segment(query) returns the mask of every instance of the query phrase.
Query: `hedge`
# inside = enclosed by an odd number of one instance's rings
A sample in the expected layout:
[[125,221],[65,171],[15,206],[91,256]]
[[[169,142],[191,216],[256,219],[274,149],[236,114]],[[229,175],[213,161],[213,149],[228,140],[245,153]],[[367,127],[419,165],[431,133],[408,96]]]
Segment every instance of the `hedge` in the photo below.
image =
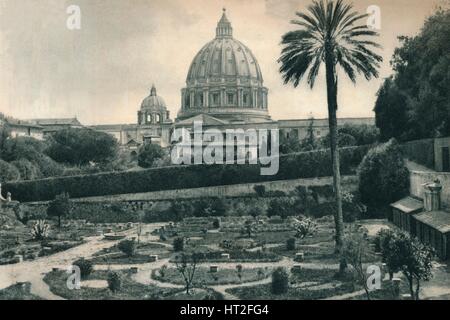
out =
[[[73,198],[78,198],[119,194],[136,193],[226,185],[306,178],[323,177],[332,175],[331,157],[328,149],[309,152],[292,154],[280,156],[279,172],[272,176],[264,176],[260,174],[260,165],[196,165],[156,168],[139,171],[115,172],[75,176],[50,178],[41,180],[25,181],[4,184],[4,193],[11,192],[14,199],[21,202],[46,201],[54,199],[56,195],[66,192]],[[371,146],[347,147],[340,150],[341,160],[341,174],[346,175],[354,174],[357,167]]]
[[400,147],[405,157],[412,161],[431,169],[434,169],[434,139],[422,139],[424,140],[419,140],[407,142],[399,146]]

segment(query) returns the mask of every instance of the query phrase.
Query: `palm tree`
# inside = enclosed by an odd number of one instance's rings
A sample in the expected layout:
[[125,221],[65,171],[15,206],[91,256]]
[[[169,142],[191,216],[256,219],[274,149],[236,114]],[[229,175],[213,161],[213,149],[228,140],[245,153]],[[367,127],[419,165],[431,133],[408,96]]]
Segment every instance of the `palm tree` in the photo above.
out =
[[[283,51],[279,60],[281,64],[280,71],[286,84],[290,82],[297,88],[302,78],[307,77],[307,83],[313,88],[322,63],[325,64],[331,152],[333,168],[333,178],[337,210],[335,214],[336,242],[336,251],[342,254],[344,230],[343,223],[339,155],[337,144],[338,133],[336,113],[338,108],[337,99],[338,78],[337,67],[339,65],[352,82],[356,83],[356,74],[362,74],[367,80],[378,77],[378,70],[382,57],[372,51],[375,48],[380,48],[379,44],[367,38],[379,35],[360,20],[367,18],[368,14],[360,14],[353,10],[353,4],[344,4],[343,0],[314,0],[312,4],[308,6],[307,13],[297,12],[296,14],[300,19],[291,22],[301,28],[287,33],[282,38]],[[345,267],[345,261],[341,260],[341,272]]]

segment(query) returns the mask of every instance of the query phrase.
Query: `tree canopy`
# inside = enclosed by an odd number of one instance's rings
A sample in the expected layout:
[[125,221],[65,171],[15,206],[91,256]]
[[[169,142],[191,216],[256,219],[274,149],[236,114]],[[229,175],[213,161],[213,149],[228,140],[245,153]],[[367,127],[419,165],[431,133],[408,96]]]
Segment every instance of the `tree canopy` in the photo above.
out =
[[450,135],[450,9],[439,9],[436,13],[427,19],[420,33],[414,37],[398,37],[402,45],[395,50],[391,63],[395,74],[386,80],[379,90],[375,108],[377,126],[380,128],[382,141],[386,141],[393,137],[401,141],[444,136]]

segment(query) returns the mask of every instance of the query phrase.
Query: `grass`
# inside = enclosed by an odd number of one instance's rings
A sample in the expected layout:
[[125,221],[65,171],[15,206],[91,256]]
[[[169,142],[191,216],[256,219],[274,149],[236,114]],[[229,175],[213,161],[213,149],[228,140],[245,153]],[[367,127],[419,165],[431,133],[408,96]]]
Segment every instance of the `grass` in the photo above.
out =
[[138,247],[136,254],[130,257],[126,256],[123,252],[120,251],[117,245],[111,248],[103,249],[95,254],[91,261],[92,263],[97,264],[140,264],[145,263],[152,262],[150,255],[158,255],[158,259],[164,259],[169,257],[172,255],[172,251],[165,246],[161,244],[153,243],[141,243]]
[[27,283],[20,284],[16,284],[7,288],[0,290],[0,300],[41,300],[40,298],[30,293],[31,284],[27,282]]
[[[241,280],[238,276],[238,273],[236,269],[220,269],[220,265],[217,273],[211,273],[209,268],[199,267],[196,271],[194,279],[194,286],[217,285],[239,284],[241,283],[258,281],[266,278],[271,274],[270,270],[257,269],[243,269],[241,272]],[[184,285],[185,283],[183,280],[182,275],[174,267],[166,269],[164,277],[161,276],[159,272],[154,270],[152,274],[153,279],[163,282],[167,282],[175,284]],[[259,273],[258,270],[261,270],[264,274]]]
[[[168,289],[162,288],[152,285],[144,285],[136,282],[131,279],[131,275],[126,271],[119,271],[122,275],[122,286],[118,293],[113,293],[107,288],[91,288],[83,287],[79,290],[71,290],[67,288],[67,274],[63,271],[53,271],[45,275],[44,280],[50,287],[51,292],[64,298],[70,300],[151,300],[170,299],[170,297],[182,291],[178,289]],[[106,280],[107,278],[108,271],[94,271],[87,280]]]
[[[358,290],[351,279],[345,279],[339,282],[335,277],[336,271],[331,269],[309,270],[302,269],[302,270],[291,275],[289,280],[290,284],[288,291],[286,293],[277,295],[271,292],[271,284],[258,285],[254,286],[228,289],[227,292],[245,300],[312,300],[325,299],[334,296],[353,292]],[[299,285],[305,285],[305,287],[295,287]],[[314,287],[318,287],[316,290]]]

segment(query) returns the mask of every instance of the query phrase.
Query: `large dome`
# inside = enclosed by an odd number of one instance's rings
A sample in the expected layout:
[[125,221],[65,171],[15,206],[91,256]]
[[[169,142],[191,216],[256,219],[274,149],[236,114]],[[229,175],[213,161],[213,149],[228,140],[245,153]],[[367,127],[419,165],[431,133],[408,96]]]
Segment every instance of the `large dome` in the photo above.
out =
[[263,77],[257,60],[249,48],[239,41],[233,38],[233,30],[224,10],[223,15],[217,26],[215,39],[207,43],[197,54],[191,64],[187,77],[186,88],[182,90],[182,107],[178,115],[178,119],[183,119],[200,114],[207,113],[223,120],[255,122],[270,120],[267,110],[267,90],[263,85]]

